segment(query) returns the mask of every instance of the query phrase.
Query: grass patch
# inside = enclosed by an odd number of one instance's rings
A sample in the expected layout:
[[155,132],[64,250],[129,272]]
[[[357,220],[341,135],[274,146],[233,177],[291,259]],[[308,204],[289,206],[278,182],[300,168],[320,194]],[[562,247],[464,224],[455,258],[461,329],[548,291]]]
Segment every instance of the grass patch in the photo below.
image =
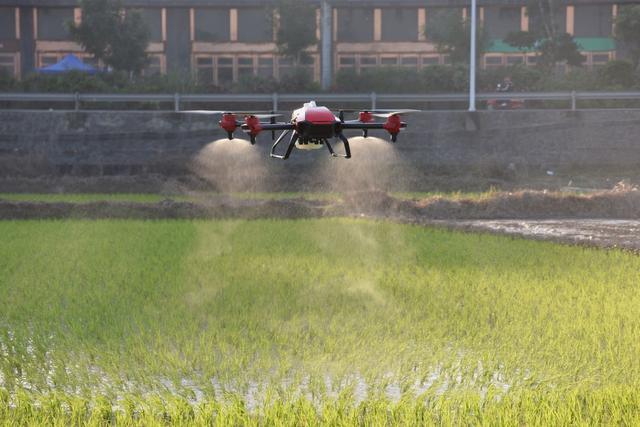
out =
[[14,201],[41,202],[46,202],[53,203],[57,202],[78,203],[86,203],[102,201],[127,202],[154,203],[169,198],[176,200],[187,200],[188,196],[166,196],[158,194],[148,193],[115,193],[111,194],[91,193],[0,193],[0,199]]
[[74,412],[84,421],[131,416],[142,424],[165,420],[206,423],[211,417],[240,423],[279,418],[289,425],[304,417],[311,423],[375,423],[452,424],[484,422],[542,424],[552,419],[568,422],[632,422],[640,414],[639,316],[640,258],[629,253],[579,248],[486,235],[465,234],[382,222],[334,219],[286,221],[0,221],[0,394],[0,418],[21,424],[51,419],[51,411],[66,425]]
[[[166,195],[150,193],[113,193],[109,194],[93,193],[0,193],[0,200],[36,202],[52,202],[85,203],[104,201],[148,203],[156,203],[166,199],[170,199],[178,201],[189,201],[193,202],[202,201],[212,198],[224,197],[222,193],[195,192],[191,194]],[[235,198],[250,200],[268,200],[302,198],[309,200],[335,200],[339,198],[338,194],[326,193],[294,192],[275,192],[273,193],[230,193],[229,195]]]

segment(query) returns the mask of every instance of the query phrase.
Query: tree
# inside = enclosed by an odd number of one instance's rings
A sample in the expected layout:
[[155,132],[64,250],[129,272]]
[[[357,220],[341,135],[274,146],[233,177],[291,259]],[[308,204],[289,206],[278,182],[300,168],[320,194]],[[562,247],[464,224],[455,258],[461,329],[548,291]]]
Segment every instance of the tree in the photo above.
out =
[[84,49],[106,65],[116,70],[125,71],[131,75],[140,73],[149,61],[146,52],[150,36],[149,30],[142,17],[137,11],[130,10],[123,14],[123,7],[119,0],[81,0],[82,20],[81,24],[69,23],[69,29],[73,40],[80,44]]
[[580,52],[579,46],[575,42],[570,34],[560,31],[559,24],[560,13],[565,4],[559,0],[527,0],[527,10],[531,21],[530,26],[535,27],[530,31],[523,31],[513,32],[507,35],[505,42],[521,51],[534,50],[539,52],[538,65],[543,68],[552,69],[557,63],[564,62],[573,66],[581,66],[585,58]]
[[615,38],[622,43],[627,50],[634,69],[637,69],[640,62],[640,5],[628,5],[620,8],[618,15],[615,20]]
[[559,33],[553,38],[548,38],[542,41],[539,45],[539,49],[540,53],[538,62],[541,66],[549,68],[560,62],[565,62],[569,65],[574,66],[581,66],[586,58],[581,54],[578,46],[571,35],[566,33]]
[[118,22],[118,29],[112,36],[112,48],[108,61],[109,65],[118,70],[123,70],[134,74],[138,74],[144,69],[148,62],[148,58],[146,50],[149,43],[150,33],[140,13],[129,11],[125,17]]
[[[452,63],[468,63],[469,59],[471,28],[471,23],[469,19],[464,19],[459,10],[452,9],[439,11],[432,21],[434,23],[427,25],[424,30],[426,38],[435,43],[437,51],[440,53],[449,55]],[[478,25],[476,35],[476,51],[478,59],[485,52],[488,46],[488,40],[487,33],[481,25]]]
[[278,0],[276,4],[275,13],[277,21],[276,43],[279,53],[294,60],[297,65],[309,57],[305,50],[318,42],[315,31],[316,25],[316,8],[312,3],[299,0]]
[[516,32],[511,32],[505,37],[504,42],[518,49],[519,51],[524,52],[529,51],[533,49],[537,41],[536,35],[531,32],[527,31],[518,31]]

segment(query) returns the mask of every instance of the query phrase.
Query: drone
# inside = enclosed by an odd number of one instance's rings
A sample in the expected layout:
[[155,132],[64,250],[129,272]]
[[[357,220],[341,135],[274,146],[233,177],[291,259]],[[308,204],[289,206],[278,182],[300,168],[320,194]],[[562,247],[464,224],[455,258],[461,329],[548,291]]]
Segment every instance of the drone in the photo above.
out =
[[[301,149],[316,149],[326,145],[331,157],[351,158],[351,152],[348,138],[344,135],[343,130],[362,130],[364,139],[368,137],[369,130],[380,129],[385,130],[389,133],[391,142],[395,143],[401,129],[407,127],[406,123],[401,120],[401,116],[419,110],[339,110],[338,117],[328,108],[324,106],[318,106],[315,101],[309,101],[300,108],[293,111],[290,122],[276,122],[276,118],[282,115],[269,112],[241,112],[198,110],[183,111],[184,113],[195,114],[222,115],[219,125],[227,134],[229,140],[234,139],[234,132],[239,128],[249,135],[251,145],[254,145],[259,134],[264,131],[271,131],[274,142],[270,151],[270,157],[285,160],[289,158],[294,147]],[[331,144],[330,139],[338,138],[344,145],[344,153],[336,153]],[[354,120],[344,120],[345,113],[358,113],[358,118]],[[290,133],[289,141],[284,152],[278,148]],[[386,122],[376,122],[374,117],[386,118]],[[244,123],[237,120],[237,116],[244,116]],[[261,122],[266,118],[269,122]],[[278,130],[281,134],[276,138]]]

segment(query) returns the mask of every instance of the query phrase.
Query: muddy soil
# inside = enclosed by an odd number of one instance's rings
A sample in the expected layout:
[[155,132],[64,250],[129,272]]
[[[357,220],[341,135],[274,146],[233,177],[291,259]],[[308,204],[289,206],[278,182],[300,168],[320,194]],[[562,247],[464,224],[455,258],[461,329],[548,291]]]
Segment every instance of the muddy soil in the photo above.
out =
[[222,195],[199,198],[197,202],[186,202],[167,199],[157,203],[113,202],[68,203],[58,202],[21,202],[0,200],[0,219],[57,219],[76,218],[97,219],[104,218],[121,219],[130,218],[137,219],[276,218],[362,217],[428,225],[442,226],[471,231],[486,231],[539,239],[549,239],[569,243],[577,243],[608,247],[640,248],[640,192],[633,188],[623,188],[616,191],[597,192],[583,195],[530,191],[511,193],[499,193],[481,198],[459,198],[431,197],[419,200],[410,200],[393,197],[383,192],[362,192],[346,193],[337,199],[315,200],[296,198],[260,200],[236,198]]
[[503,220],[435,221],[431,224],[461,230],[479,232],[486,232],[516,236],[530,239],[555,241],[564,243],[611,248],[621,248],[640,252],[640,220],[585,219],[559,219],[555,220]]
[[[272,177],[265,177],[258,187],[247,185],[234,187],[230,181],[221,185],[210,178],[195,174],[168,176],[153,174],[107,176],[67,176],[7,177],[0,174],[0,193],[152,193],[170,196],[193,192],[222,192],[226,191],[239,192],[291,191],[300,192],[344,192],[346,183],[332,175],[330,182],[321,186],[316,177],[309,176],[304,179],[287,177],[284,183]],[[564,191],[577,189],[594,192],[610,190],[618,183],[624,180],[640,186],[640,177],[627,173],[616,177],[610,174],[586,176],[574,173],[558,174],[549,176],[544,173],[530,174],[519,179],[498,174],[494,176],[480,176],[459,171],[454,174],[427,173],[419,177],[419,184],[409,185],[404,177],[399,177],[401,182],[396,182],[396,177],[380,186],[375,184],[365,185],[361,182],[354,182],[350,177],[347,181],[353,184],[346,187],[358,191],[396,188],[392,191],[419,191],[426,192],[485,191],[492,189],[503,191],[538,190]]]

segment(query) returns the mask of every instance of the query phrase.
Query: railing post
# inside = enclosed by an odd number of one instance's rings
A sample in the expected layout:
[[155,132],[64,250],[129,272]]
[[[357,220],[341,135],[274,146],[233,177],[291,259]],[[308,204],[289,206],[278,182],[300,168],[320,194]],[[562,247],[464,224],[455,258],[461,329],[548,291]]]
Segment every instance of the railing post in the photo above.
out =
[[277,112],[278,110],[278,95],[277,93],[273,93],[272,96],[272,111]]
[[174,112],[179,112],[180,110],[180,97],[179,93],[174,93]]
[[571,92],[571,110],[574,111],[576,110],[576,92],[575,90]]
[[76,92],[74,94],[74,109],[75,111],[79,111],[80,107],[80,103],[79,94],[80,93]]
[[371,100],[371,109],[374,110],[376,109],[376,106],[377,96],[375,92],[371,92],[370,96]]

